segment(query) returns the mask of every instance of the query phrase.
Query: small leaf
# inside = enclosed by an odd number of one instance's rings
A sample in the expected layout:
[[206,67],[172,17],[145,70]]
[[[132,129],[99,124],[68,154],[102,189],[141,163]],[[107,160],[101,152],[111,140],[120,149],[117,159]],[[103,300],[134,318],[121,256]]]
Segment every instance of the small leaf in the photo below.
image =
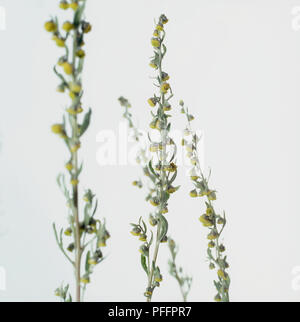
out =
[[85,114],[83,122],[80,129],[80,136],[82,136],[85,132],[89,126],[90,122],[91,114],[92,112],[90,108],[89,111]]
[[168,230],[168,223],[166,219],[163,215],[159,214],[159,219],[160,219],[162,224],[161,227],[161,233],[159,238],[160,242],[167,234]]
[[84,13],[85,5],[85,1],[77,10],[75,14],[73,23],[76,28],[79,24],[82,17],[83,11]]
[[148,275],[148,270],[146,262],[146,257],[143,255],[141,255],[141,264],[143,268],[147,275]]
[[89,272],[90,264],[89,263],[90,255],[90,251],[88,251],[86,256],[86,260],[85,267],[86,272]]
[[152,165],[152,161],[153,160],[149,161],[149,169],[151,172],[151,174],[152,172],[154,176],[158,178],[159,178],[159,177],[155,171],[154,170]]

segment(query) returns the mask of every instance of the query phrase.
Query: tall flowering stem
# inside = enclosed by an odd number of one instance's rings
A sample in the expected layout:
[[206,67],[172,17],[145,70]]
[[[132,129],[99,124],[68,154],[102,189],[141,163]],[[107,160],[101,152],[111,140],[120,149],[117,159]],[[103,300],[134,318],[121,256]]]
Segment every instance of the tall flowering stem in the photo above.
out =
[[[65,174],[59,174],[57,181],[67,200],[68,210],[68,227],[58,232],[54,223],[53,226],[57,244],[64,255],[74,268],[76,289],[74,299],[78,302],[82,301],[86,286],[90,281],[90,276],[95,266],[103,261],[102,247],[106,246],[106,241],[110,236],[105,227],[105,223],[95,218],[98,203],[90,188],[83,193],[84,207],[80,212],[80,202],[79,179],[83,166],[79,162],[79,151],[81,147],[81,138],[89,127],[91,116],[91,108],[87,111],[83,117],[79,117],[84,111],[82,104],[83,89],[82,84],[82,75],[85,52],[83,48],[85,35],[91,31],[92,27],[84,18],[85,7],[87,0],[75,0],[69,1],[63,0],[59,2],[59,7],[69,15],[69,19],[60,26],[58,19],[54,18],[45,23],[45,29],[52,34],[52,39],[64,52],[53,69],[60,81],[57,91],[69,94],[70,102],[66,108],[62,122],[52,126],[52,132],[56,134],[65,142],[68,152],[68,159],[65,166],[69,179],[67,183]],[[72,301],[72,297],[69,291],[69,285],[57,288],[55,294],[65,301]],[[65,248],[63,235],[73,239]],[[83,269],[83,256],[85,260],[85,265]]]
[[[149,220],[150,228],[145,222],[141,216],[137,224],[132,224],[132,229],[131,233],[139,238],[143,243],[139,249],[141,253],[141,263],[143,268],[147,275],[147,286],[144,294],[148,302],[151,302],[154,290],[159,286],[163,279],[160,269],[157,263],[159,253],[160,245],[167,242],[168,224],[165,214],[168,213],[168,202],[171,194],[175,192],[179,188],[172,186],[177,176],[177,167],[175,163],[176,151],[176,145],[169,135],[171,124],[168,119],[172,116],[167,113],[171,110],[171,106],[169,102],[173,95],[168,81],[170,76],[163,69],[162,63],[166,53],[166,46],[164,45],[165,33],[164,27],[168,20],[165,15],[161,15],[155,28],[151,41],[154,51],[154,55],[151,59],[150,66],[154,68],[157,72],[156,81],[155,85],[159,91],[148,99],[148,103],[153,110],[151,113],[152,119],[150,124],[150,128],[158,132],[158,138],[155,140],[151,138],[151,133],[148,134],[151,155],[148,160],[142,157],[146,155],[145,151],[141,151],[139,160],[144,160],[144,174],[150,179],[149,191],[146,200],[150,202],[155,208],[154,212],[150,214]],[[124,116],[129,122],[129,126],[133,128],[133,123],[129,112],[130,104],[126,99],[120,97],[119,102],[126,108]],[[134,185],[142,187],[142,182],[139,180],[134,182]],[[140,137],[137,133],[136,138]]]
[[209,229],[209,232],[207,236],[208,242],[207,252],[209,263],[209,268],[212,270],[217,269],[217,274],[218,280],[214,281],[214,284],[217,290],[215,301],[220,302],[229,302],[229,294],[230,278],[227,270],[229,267],[227,260],[227,256],[224,255],[225,247],[221,242],[221,236],[226,224],[226,219],[225,212],[221,215],[216,212],[214,202],[216,199],[216,191],[209,188],[209,182],[210,174],[207,178],[202,171],[198,155],[198,148],[199,138],[192,129],[191,122],[195,119],[189,112],[183,101],[180,102],[181,112],[187,117],[187,126],[184,132],[185,136],[181,143],[185,146],[192,165],[192,168],[190,172],[190,177],[195,187],[190,193],[191,198],[202,197],[206,198],[205,204],[206,208],[206,212],[201,215],[199,219],[203,226]]

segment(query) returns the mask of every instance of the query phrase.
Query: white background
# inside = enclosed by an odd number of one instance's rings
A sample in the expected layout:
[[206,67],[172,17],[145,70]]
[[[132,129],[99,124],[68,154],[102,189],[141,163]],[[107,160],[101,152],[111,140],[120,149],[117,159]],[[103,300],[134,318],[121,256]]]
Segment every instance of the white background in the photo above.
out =
[[[197,119],[193,125],[205,132],[205,163],[212,168],[212,184],[218,191],[218,208],[227,210],[228,224],[224,235],[232,276],[231,297],[232,301],[299,301],[300,292],[292,289],[293,268],[300,265],[299,203],[300,161],[299,145],[300,65],[300,31],[293,31],[291,9],[300,5],[300,0],[105,0],[88,0],[86,15],[93,25],[93,31],[86,39],[87,56],[84,75],[85,105],[93,108],[92,124],[82,143],[81,155],[84,159],[84,170],[81,181],[83,187],[91,187],[100,199],[100,217],[105,217],[112,236],[107,250],[108,258],[96,271],[89,286],[86,299],[92,301],[142,301],[147,278],[139,265],[138,243],[129,233],[129,224],[152,209],[143,200],[144,194],[129,184],[140,174],[139,168],[131,166],[99,166],[95,157],[101,144],[96,142],[97,133],[104,129],[118,131],[122,111],[116,99],[121,95],[129,97],[140,126],[145,128],[150,120],[150,111],[145,100],[154,93],[150,76],[154,74],[148,65],[152,50],[149,40],[153,29],[154,18],[164,12],[169,18],[166,43],[169,48],[165,63],[175,95],[174,104],[183,97]],[[54,180],[67,158],[65,147],[50,131],[51,124],[60,121],[65,102],[64,97],[54,91],[58,82],[51,68],[63,50],[57,48],[43,29],[44,22],[59,11],[56,0],[0,0],[0,5],[6,8],[7,31],[1,31],[0,76],[0,129],[2,145],[0,157],[0,209],[0,266],[5,268],[7,276],[7,290],[0,292],[0,301],[56,301],[54,290],[62,281],[69,282],[73,280],[72,270],[55,245],[51,224],[65,225],[66,214],[65,201]],[[189,198],[190,183],[182,173],[177,182],[182,185],[181,190],[170,200],[169,211],[170,233],[180,244],[179,261],[194,278],[190,301],[210,301],[216,293],[212,284],[215,273],[209,272],[206,260],[206,229],[197,221],[203,210],[203,202]],[[165,277],[162,287],[154,293],[154,301],[180,301],[180,294],[175,280],[167,276],[168,248],[163,247],[159,256],[159,262]],[[185,126],[180,117],[173,117],[178,128]]]

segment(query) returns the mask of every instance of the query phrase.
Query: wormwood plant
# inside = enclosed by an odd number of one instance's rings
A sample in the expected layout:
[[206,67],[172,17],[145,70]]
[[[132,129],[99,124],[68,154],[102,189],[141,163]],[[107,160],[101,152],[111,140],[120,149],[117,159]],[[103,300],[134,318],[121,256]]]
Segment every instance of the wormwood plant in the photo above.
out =
[[[150,214],[149,221],[150,226],[146,224],[141,216],[137,224],[132,224],[132,234],[139,237],[139,240],[144,243],[138,248],[141,253],[141,263],[143,268],[147,275],[148,282],[145,294],[148,302],[151,302],[154,290],[159,286],[163,279],[160,269],[157,263],[160,245],[167,242],[168,222],[165,216],[168,211],[168,202],[171,194],[175,192],[179,188],[172,186],[177,176],[177,167],[175,163],[176,151],[176,146],[169,134],[171,127],[169,119],[171,115],[167,113],[171,110],[170,100],[173,96],[169,82],[168,84],[169,76],[164,70],[162,64],[167,50],[164,43],[165,37],[164,25],[169,21],[165,15],[161,15],[155,28],[151,41],[154,51],[154,55],[151,59],[150,66],[157,71],[155,86],[159,91],[148,99],[148,103],[153,110],[151,113],[152,120],[149,127],[158,131],[158,139],[154,140],[149,133],[149,149],[152,154],[149,162],[144,167],[144,173],[152,183],[147,199],[155,208],[154,212]],[[134,127],[128,110],[130,103],[122,97],[119,100],[122,105],[126,107],[124,117],[128,119],[130,127]],[[134,181],[135,185],[142,187],[142,181]],[[140,136],[136,131],[136,139]],[[141,151],[142,157],[146,151]]]
[[209,241],[207,251],[208,259],[210,263],[208,267],[212,270],[217,269],[218,280],[213,282],[218,292],[215,297],[215,301],[220,302],[229,302],[229,294],[230,278],[227,272],[229,265],[227,261],[227,256],[223,255],[225,251],[225,247],[221,242],[221,236],[226,224],[225,212],[221,215],[217,213],[214,206],[214,202],[216,199],[216,191],[209,188],[209,182],[210,174],[206,178],[201,168],[197,148],[200,139],[192,129],[191,122],[195,119],[189,112],[183,101],[180,101],[181,111],[187,117],[187,126],[184,132],[185,136],[182,141],[182,143],[186,149],[192,165],[192,168],[190,172],[190,177],[195,187],[190,193],[191,198],[200,197],[205,197],[206,199],[205,203],[206,211],[199,219],[203,226],[209,229],[207,237]]
[[187,298],[189,293],[191,289],[192,281],[193,279],[189,276],[183,274],[183,270],[182,267],[178,267],[176,263],[176,258],[178,254],[178,247],[173,239],[169,238],[169,247],[171,255],[171,259],[169,261],[169,271],[170,275],[174,277],[177,281],[179,285],[182,296],[184,302],[187,302]]
[[[70,102],[66,109],[62,122],[52,126],[52,131],[60,137],[66,145],[69,156],[65,166],[69,178],[67,182],[65,174],[59,174],[57,181],[67,201],[69,226],[58,233],[54,223],[53,227],[57,243],[61,251],[73,267],[75,272],[76,292],[75,298],[77,302],[81,302],[85,290],[95,266],[103,260],[102,247],[106,247],[106,241],[110,236],[103,222],[95,218],[98,203],[93,193],[89,188],[83,195],[84,205],[83,210],[79,209],[80,204],[79,177],[83,167],[79,162],[78,152],[81,146],[81,138],[89,127],[91,114],[90,108],[81,119],[80,114],[83,113],[82,100],[83,91],[82,86],[82,74],[85,52],[83,48],[85,35],[91,31],[92,27],[84,18],[86,0],[74,0],[70,1],[62,0],[59,4],[60,9],[72,11],[70,22],[66,21],[60,26],[57,17],[45,22],[45,29],[52,34],[52,38],[58,47],[62,48],[63,52],[54,68],[54,72],[61,82],[57,89],[61,93],[67,92],[70,98]],[[72,297],[69,291],[69,285],[62,286],[54,292],[64,301],[72,301]],[[72,239],[66,247],[64,244],[63,235]],[[84,270],[82,273],[83,259],[85,263]]]

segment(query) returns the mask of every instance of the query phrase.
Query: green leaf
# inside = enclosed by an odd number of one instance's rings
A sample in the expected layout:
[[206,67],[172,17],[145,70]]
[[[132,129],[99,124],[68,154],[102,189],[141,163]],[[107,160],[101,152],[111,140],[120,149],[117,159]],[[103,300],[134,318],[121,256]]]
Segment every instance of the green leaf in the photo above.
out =
[[178,172],[177,170],[176,170],[169,182],[170,185],[174,182],[177,176]]
[[78,178],[81,173],[83,168],[83,162],[82,162],[79,168],[76,173],[76,175]]
[[153,234],[152,230],[151,233],[151,237],[149,243],[148,242],[149,247],[152,245],[154,237]]
[[58,72],[56,68],[56,66],[53,67],[54,72],[61,80],[63,84],[67,85],[68,84],[63,75]]
[[143,255],[141,255],[141,264],[143,268],[147,275],[148,275],[148,270],[146,262],[146,257]]
[[152,164],[152,160],[148,162],[150,163],[148,164],[150,172],[157,178],[159,178],[159,177],[155,171],[154,170]]
[[75,14],[73,23],[76,28],[79,24],[81,20],[83,12],[84,12],[85,6],[85,1],[77,10]]
[[86,260],[85,267],[86,272],[89,272],[90,264],[89,263],[90,255],[90,251],[88,251],[86,256]]
[[85,132],[89,126],[90,122],[91,114],[92,112],[90,108],[89,111],[85,114],[83,122],[80,129],[81,130],[80,132],[80,136],[82,136]]
[[161,241],[167,234],[168,230],[168,223],[166,219],[163,215],[159,214],[159,218],[161,221],[161,232],[159,240]]

